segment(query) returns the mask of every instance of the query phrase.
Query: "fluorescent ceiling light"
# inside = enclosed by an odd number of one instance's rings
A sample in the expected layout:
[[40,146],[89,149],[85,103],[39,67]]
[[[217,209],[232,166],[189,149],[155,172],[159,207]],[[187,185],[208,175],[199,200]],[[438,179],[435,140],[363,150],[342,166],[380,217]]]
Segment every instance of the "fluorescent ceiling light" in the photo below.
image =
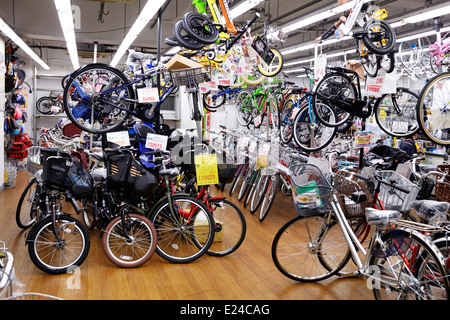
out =
[[71,2],[70,0],[54,0],[55,5],[57,10],[61,26],[64,36],[71,61],[75,70],[80,67],[78,57],[75,33],[74,30]]
[[162,6],[166,0],[148,0],[141,12],[126,36],[123,40],[110,64],[111,66],[115,67],[125,53],[143,29],[154,16]]
[[[436,31],[432,30],[433,31],[419,33],[417,34],[412,35],[397,39],[397,42],[402,42],[416,39],[425,37],[430,36],[436,35]],[[450,31],[450,27],[446,27],[446,28],[441,29],[441,32],[446,32]]]
[[[308,17],[302,18],[296,22],[293,23],[284,27],[283,30],[288,32],[308,26],[317,22],[339,14],[353,8],[355,1],[352,1],[333,8],[319,13],[315,13]],[[364,3],[371,1],[369,0],[364,0]]]
[[50,68],[23,40],[12,30],[4,20],[0,18],[0,30],[8,37],[35,61],[41,65],[44,69],[49,70]]
[[415,23],[437,17],[441,17],[442,16],[450,13],[450,5],[447,6],[443,7],[442,7],[428,11],[423,12],[414,14],[413,16],[403,19],[407,23]]
[[[247,12],[254,7],[263,1],[264,0],[247,0],[239,4],[229,12],[230,18],[233,19]],[[224,0],[226,1],[228,0]]]

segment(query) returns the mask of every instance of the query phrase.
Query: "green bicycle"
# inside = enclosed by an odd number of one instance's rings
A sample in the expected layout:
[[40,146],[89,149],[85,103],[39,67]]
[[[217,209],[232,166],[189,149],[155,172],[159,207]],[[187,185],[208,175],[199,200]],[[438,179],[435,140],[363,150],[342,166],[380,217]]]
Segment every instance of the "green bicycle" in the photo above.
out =
[[238,95],[236,100],[237,104],[237,109],[236,114],[238,122],[243,126],[250,126],[252,123],[255,128],[259,128],[263,124],[276,129],[280,129],[280,114],[276,95],[275,91],[278,85],[274,86],[269,86],[261,87],[255,90],[242,90]]

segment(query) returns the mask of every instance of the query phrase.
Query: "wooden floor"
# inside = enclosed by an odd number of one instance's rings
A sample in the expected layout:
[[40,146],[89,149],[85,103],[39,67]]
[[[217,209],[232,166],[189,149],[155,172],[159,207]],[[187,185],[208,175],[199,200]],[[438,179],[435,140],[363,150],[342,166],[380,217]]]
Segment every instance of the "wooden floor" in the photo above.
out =
[[[136,269],[120,269],[108,261],[103,252],[98,230],[91,232],[91,248],[87,258],[80,268],[78,273],[61,275],[48,275],[36,268],[30,260],[24,238],[26,232],[17,226],[15,220],[16,205],[29,177],[28,172],[20,170],[15,189],[6,189],[0,193],[0,241],[4,241],[8,249],[13,253],[16,278],[15,291],[43,293],[71,300],[293,300],[373,300],[372,291],[368,289],[363,279],[349,278],[343,279],[335,277],[319,283],[298,283],[283,276],[273,264],[270,251],[274,235],[282,225],[296,214],[290,197],[280,192],[269,215],[262,223],[238,202],[235,194],[230,198],[243,210],[247,223],[247,234],[243,244],[237,251],[225,257],[204,256],[189,264],[173,264],[162,259],[155,253],[148,263]],[[227,187],[224,194],[229,196]]]

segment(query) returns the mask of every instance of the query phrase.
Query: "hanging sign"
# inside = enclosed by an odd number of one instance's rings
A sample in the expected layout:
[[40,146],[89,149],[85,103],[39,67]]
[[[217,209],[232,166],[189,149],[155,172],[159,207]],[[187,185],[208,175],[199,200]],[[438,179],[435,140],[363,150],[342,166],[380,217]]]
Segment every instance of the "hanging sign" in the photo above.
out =
[[218,174],[217,158],[216,154],[208,154],[206,155],[196,155],[194,161],[195,159],[195,163],[197,182],[198,185],[206,185],[217,184],[219,183]]

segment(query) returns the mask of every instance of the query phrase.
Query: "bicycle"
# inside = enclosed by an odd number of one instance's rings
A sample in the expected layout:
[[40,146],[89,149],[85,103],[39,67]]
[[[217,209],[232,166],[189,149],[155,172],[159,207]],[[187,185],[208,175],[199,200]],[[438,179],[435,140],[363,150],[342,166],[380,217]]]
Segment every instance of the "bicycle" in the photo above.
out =
[[[355,71],[338,67],[334,68],[328,68],[329,72],[325,76],[318,84],[315,90],[314,107],[315,114],[320,122],[327,126],[335,127],[343,125],[347,122],[351,122],[355,117],[366,119],[373,114],[377,123],[383,131],[392,136],[397,137],[407,137],[412,135],[419,130],[419,125],[414,112],[418,97],[415,93],[405,88],[398,87],[395,94],[384,94],[379,98],[372,96],[362,98],[360,81]],[[328,115],[329,108],[321,110],[320,106],[324,103],[336,112],[337,116],[337,121],[328,121],[323,117]],[[356,87],[353,83],[356,78]]]
[[203,93],[203,104],[204,108],[211,112],[215,112],[219,107],[223,105],[229,100],[236,100],[238,95],[242,89],[236,88],[229,88],[225,86],[218,85],[219,92],[210,91]]
[[36,109],[42,114],[48,115],[51,114],[57,114],[62,113],[64,112],[63,99],[62,95],[60,94],[54,95],[53,91],[51,91],[49,95],[50,96],[45,96],[38,99],[36,103]]
[[[210,77],[202,67],[189,69],[171,70],[173,84],[168,88],[155,88],[145,91],[145,87],[137,88],[138,84],[143,83],[166,72],[164,67],[158,66],[156,71],[142,74],[131,80],[118,69],[102,64],[88,64],[69,75],[63,96],[65,112],[70,120],[83,131],[99,134],[119,130],[131,115],[148,123],[152,123],[158,120],[156,111],[177,86],[186,85],[193,96],[193,119],[197,122],[201,121],[202,116],[198,107],[197,92],[197,85]],[[161,89],[163,93],[160,95]]]
[[91,178],[87,170],[67,153],[60,150],[41,148],[42,178],[42,183],[45,188],[37,195],[45,202],[45,211],[40,212],[41,218],[33,224],[26,238],[29,256],[35,266],[46,273],[53,274],[61,274],[69,272],[83,263],[87,257],[90,247],[90,240],[88,231],[82,223],[68,214],[61,212],[61,197],[63,196],[72,203],[78,214],[80,212],[75,200],[88,196],[92,190],[92,183]]
[[[367,250],[363,247],[358,236],[346,219],[336,193],[337,181],[345,182],[355,187],[351,198],[354,203],[366,201],[366,197],[360,194],[360,184],[354,178],[369,181],[366,177],[352,172],[349,176],[343,176],[343,171],[339,171],[332,185],[315,165],[302,164],[291,167],[289,173],[292,177],[294,192],[294,204],[299,215],[288,222],[279,230],[274,239],[272,247],[272,257],[276,266],[281,273],[291,279],[304,282],[314,282],[326,279],[338,273],[347,263],[351,257],[358,269],[355,274],[366,278],[369,289],[373,290],[376,299],[447,299],[449,292],[449,285],[443,257],[435,245],[426,237],[415,229],[390,226],[401,223],[401,212],[393,210],[379,210],[366,207],[365,214],[368,224],[375,227]],[[300,196],[307,192],[311,195],[305,200]],[[380,179],[379,183],[387,183]],[[359,253],[364,257],[361,261]]]
[[[320,37],[315,40],[317,44],[334,34],[339,40],[345,36],[351,36],[357,40],[357,52],[359,53],[362,64],[367,73],[373,77],[377,74],[384,56],[388,56],[389,61],[387,71],[393,72],[394,64],[394,60],[393,51],[396,44],[396,35],[394,31],[387,22],[383,20],[387,15],[386,10],[382,9],[375,12],[370,12],[372,2],[366,3],[362,0],[357,0],[352,9],[347,17],[341,17],[337,23],[332,26]],[[355,32],[352,31],[356,23],[363,29]]]
[[[277,85],[267,85],[267,86],[259,88],[253,91],[247,90],[242,90],[238,95],[236,100],[237,102],[237,109],[236,114],[238,122],[243,126],[248,126],[252,123],[255,128],[259,128],[264,123],[269,127],[276,128],[280,128],[280,118],[277,98],[274,93],[274,89],[279,87]],[[265,117],[267,120],[263,121]]]
[[431,141],[439,145],[450,145],[449,122],[450,121],[448,109],[450,90],[448,86],[448,82],[450,78],[450,72],[445,72],[430,78],[422,89],[419,95],[416,111],[416,114],[419,127],[422,133]]

